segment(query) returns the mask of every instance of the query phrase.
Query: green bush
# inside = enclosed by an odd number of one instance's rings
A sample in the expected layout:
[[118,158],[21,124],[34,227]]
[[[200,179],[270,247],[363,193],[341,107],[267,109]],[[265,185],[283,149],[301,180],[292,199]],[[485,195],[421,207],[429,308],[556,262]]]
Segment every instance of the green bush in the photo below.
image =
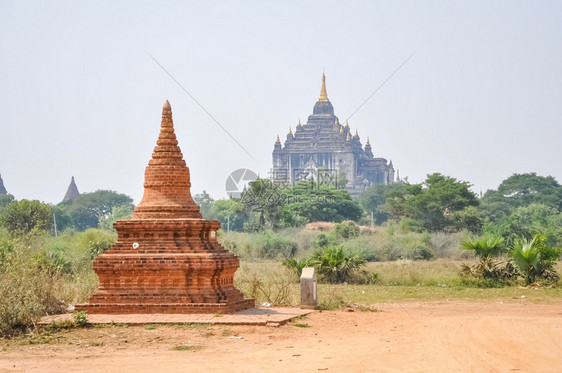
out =
[[544,279],[553,281],[557,281],[559,277],[554,268],[555,262],[561,257],[562,249],[549,247],[547,243],[547,239],[545,236],[536,234],[531,240],[516,238],[514,244],[509,252],[509,257],[523,275],[526,286],[532,283],[537,279]]
[[334,227],[334,231],[336,235],[336,237],[341,238],[345,240],[352,239],[358,237],[360,233],[360,229],[359,225],[352,221],[345,221],[341,223],[336,223]]
[[352,280],[352,276],[358,271],[362,270],[366,264],[366,260],[358,253],[347,252],[341,245],[337,247],[324,247],[326,248],[316,250],[309,259],[309,264],[317,269],[320,279],[329,283],[344,283]]

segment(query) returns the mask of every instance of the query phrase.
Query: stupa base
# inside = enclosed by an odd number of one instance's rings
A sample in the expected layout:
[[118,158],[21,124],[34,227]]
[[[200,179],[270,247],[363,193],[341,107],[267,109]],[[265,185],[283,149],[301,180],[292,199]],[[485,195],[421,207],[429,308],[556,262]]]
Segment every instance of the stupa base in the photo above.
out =
[[240,299],[242,300],[222,303],[172,303],[154,304],[116,303],[92,304],[78,304],[74,307],[76,311],[85,311],[90,314],[228,314],[256,307],[254,299]]

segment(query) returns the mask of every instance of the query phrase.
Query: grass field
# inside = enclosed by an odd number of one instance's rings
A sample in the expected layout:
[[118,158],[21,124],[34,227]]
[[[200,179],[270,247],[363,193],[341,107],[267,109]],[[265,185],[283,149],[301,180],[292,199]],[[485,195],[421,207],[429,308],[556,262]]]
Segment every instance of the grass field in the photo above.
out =
[[[461,264],[473,262],[447,259],[440,259],[431,261],[401,261],[368,263],[367,269],[378,274],[379,281],[372,285],[360,285],[344,284],[338,285],[318,284],[318,300],[321,308],[332,309],[353,306],[363,309],[376,308],[376,303],[384,303],[406,301],[446,301],[451,300],[513,302],[553,303],[562,300],[562,286],[550,287],[538,286],[532,287],[510,286],[491,288],[479,287],[459,275]],[[255,298],[258,305],[265,303],[284,305],[299,305],[300,291],[296,276],[287,271],[279,262],[243,262],[236,277],[236,285],[249,297]],[[558,272],[562,273],[562,262],[557,265]]]

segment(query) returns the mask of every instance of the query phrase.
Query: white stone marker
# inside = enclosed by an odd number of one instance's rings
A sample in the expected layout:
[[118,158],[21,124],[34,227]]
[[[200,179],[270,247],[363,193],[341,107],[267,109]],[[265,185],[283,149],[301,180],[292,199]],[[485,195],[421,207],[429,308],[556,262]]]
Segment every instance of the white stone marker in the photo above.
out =
[[315,269],[312,267],[303,268],[302,273],[300,278],[301,290],[301,308],[308,309],[317,309],[317,275]]

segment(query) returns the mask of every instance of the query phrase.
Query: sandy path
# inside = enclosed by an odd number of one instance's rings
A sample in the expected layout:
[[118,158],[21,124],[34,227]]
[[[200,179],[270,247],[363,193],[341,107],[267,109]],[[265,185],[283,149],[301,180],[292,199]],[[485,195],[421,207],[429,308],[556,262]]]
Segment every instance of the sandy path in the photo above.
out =
[[[22,346],[4,345],[0,357],[0,369],[10,371],[99,371],[266,372],[316,372],[320,371],[343,372],[562,372],[562,302],[548,305],[521,303],[514,304],[448,302],[444,303],[409,303],[404,305],[408,313],[404,312],[399,306],[390,304],[378,305],[383,312],[349,312],[343,311],[317,312],[295,323],[309,324],[308,329],[287,325],[279,328],[239,326],[216,326],[185,329],[161,325],[155,330],[147,330],[142,327],[119,327],[79,330],[60,334],[58,342],[44,345]],[[203,346],[199,351],[175,351],[170,348],[180,345]]]

